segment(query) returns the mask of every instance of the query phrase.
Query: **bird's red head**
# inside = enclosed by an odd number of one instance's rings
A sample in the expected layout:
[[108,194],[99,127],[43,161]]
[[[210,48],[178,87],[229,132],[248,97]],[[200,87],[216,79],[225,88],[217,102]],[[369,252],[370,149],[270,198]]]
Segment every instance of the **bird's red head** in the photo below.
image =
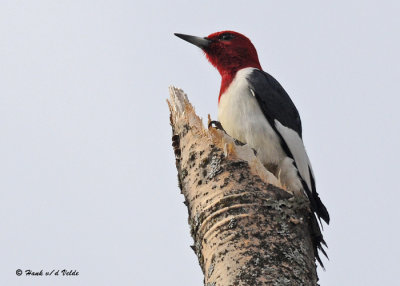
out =
[[261,69],[256,49],[249,39],[245,36],[239,33],[232,31],[224,31],[211,34],[205,38],[211,41],[207,47],[203,48],[207,58],[212,65],[216,67],[222,76],[233,73],[233,76],[239,70],[243,68],[250,67]]
[[222,77],[220,97],[232,81],[236,74],[236,72],[243,68],[250,67],[261,69],[256,49],[249,39],[245,36],[239,33],[232,31],[222,31],[211,34],[204,38],[180,34],[174,34],[177,36],[201,48],[212,65],[217,68]]

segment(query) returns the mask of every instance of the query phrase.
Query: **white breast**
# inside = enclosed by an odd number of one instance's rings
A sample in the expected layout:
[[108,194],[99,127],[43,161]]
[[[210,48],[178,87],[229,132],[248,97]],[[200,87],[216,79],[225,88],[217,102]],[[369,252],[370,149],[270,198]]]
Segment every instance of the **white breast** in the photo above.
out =
[[242,142],[247,144],[257,151],[257,156],[264,165],[271,164],[279,164],[286,156],[281,147],[279,138],[268,122],[259,106],[257,101],[248,84],[246,78],[253,70],[253,68],[246,68],[237,72],[237,74],[227,90],[222,95],[219,103],[218,112],[218,118],[224,128],[229,135]]

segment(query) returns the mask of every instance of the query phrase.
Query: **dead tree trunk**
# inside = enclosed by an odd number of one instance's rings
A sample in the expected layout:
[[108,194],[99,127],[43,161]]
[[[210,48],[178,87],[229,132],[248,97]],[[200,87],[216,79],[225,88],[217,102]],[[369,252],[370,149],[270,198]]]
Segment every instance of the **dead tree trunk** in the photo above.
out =
[[204,285],[209,286],[250,285],[317,285],[317,278],[315,261],[308,223],[311,215],[308,201],[304,198],[295,197],[290,193],[283,189],[279,182],[261,163],[255,156],[253,150],[246,145],[239,144],[223,132],[213,128],[205,129],[201,120],[197,115],[182,90],[171,87],[168,104],[171,114],[170,118],[173,132],[173,146],[176,157],[179,185],[184,196],[189,214],[189,222],[194,243],[193,248],[197,256],[204,275]]

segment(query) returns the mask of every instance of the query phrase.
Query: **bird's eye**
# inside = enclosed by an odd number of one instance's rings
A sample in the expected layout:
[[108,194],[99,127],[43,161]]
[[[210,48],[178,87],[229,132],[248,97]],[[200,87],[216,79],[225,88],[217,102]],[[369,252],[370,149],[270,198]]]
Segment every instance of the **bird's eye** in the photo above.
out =
[[225,33],[221,34],[218,38],[220,39],[218,40],[227,41],[231,40],[236,37],[232,34],[228,33]]

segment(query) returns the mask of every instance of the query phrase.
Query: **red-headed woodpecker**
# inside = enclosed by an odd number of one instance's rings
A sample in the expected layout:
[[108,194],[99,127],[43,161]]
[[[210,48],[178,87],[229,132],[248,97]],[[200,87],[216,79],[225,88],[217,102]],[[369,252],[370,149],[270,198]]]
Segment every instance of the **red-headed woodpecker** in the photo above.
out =
[[[255,47],[247,37],[234,31],[223,31],[211,34],[206,37],[198,37],[181,34],[174,34],[178,37],[201,48],[212,65],[216,67],[221,75],[222,79],[218,102],[218,119],[227,133],[234,138],[242,142],[246,143],[256,151],[257,156],[267,169],[276,175],[285,187],[290,191],[296,194],[305,193],[309,200],[311,208],[318,218],[329,224],[329,215],[327,209],[321,201],[316,190],[313,171],[302,140],[302,128],[299,113],[289,96],[276,79],[262,70]],[[317,250],[318,248],[326,255],[321,245],[325,244],[317,222],[314,216],[312,222],[315,256],[322,266]]]

